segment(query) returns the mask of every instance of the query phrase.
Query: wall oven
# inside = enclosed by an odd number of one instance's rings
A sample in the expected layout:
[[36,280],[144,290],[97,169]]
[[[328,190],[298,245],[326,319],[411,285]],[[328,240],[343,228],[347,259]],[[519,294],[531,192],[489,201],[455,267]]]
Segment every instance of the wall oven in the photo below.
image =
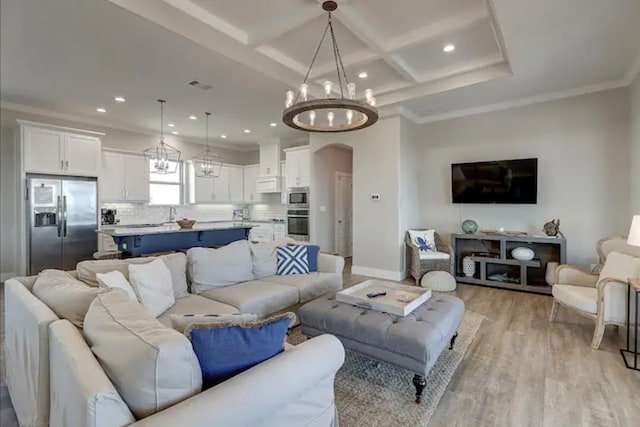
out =
[[293,209],[289,208],[287,211],[287,233],[288,237],[301,241],[309,241],[309,209]]
[[304,208],[309,209],[309,194],[308,189],[304,188],[293,188],[288,191],[287,198],[287,203],[289,208]]

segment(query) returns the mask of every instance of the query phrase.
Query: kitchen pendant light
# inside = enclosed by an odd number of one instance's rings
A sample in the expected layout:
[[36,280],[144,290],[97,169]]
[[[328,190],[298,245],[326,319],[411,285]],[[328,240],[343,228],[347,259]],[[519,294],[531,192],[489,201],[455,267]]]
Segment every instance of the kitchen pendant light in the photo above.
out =
[[159,99],[160,107],[160,125],[160,140],[158,144],[143,151],[144,158],[149,162],[151,173],[162,174],[171,174],[176,173],[181,156],[181,152],[175,148],[164,142],[164,108],[165,100]]
[[222,157],[212,152],[209,146],[209,118],[211,113],[205,111],[206,119],[206,144],[207,146],[206,150],[193,157],[192,162],[194,166],[196,176],[204,178],[215,178],[220,176],[223,162]]
[[[346,132],[365,128],[374,124],[378,119],[378,112],[375,107],[376,102],[371,89],[364,90],[365,100],[356,99],[356,84],[348,81],[334,31],[332,20],[332,12],[338,8],[336,1],[324,1],[321,6],[328,14],[328,21],[307,72],[297,94],[292,91],[286,93],[285,109],[283,113],[283,123],[295,129],[314,132]],[[328,31],[330,35],[336,70],[337,86],[329,80],[323,81],[324,98],[310,99],[308,79],[310,73]]]

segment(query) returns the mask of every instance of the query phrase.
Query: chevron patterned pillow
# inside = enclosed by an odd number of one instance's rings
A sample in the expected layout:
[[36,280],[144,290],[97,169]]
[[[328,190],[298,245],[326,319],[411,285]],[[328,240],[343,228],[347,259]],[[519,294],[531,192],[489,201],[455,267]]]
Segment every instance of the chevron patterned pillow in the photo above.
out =
[[307,247],[302,245],[296,245],[294,246],[282,246],[277,248],[277,275],[284,275],[307,274],[309,273],[309,265],[308,260]]

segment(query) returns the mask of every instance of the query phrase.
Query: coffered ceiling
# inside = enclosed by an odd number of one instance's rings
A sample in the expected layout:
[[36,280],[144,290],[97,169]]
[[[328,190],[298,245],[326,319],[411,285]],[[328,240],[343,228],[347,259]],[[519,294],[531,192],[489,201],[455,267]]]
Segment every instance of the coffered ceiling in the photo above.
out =
[[[0,95],[4,105],[50,111],[106,125],[156,132],[159,122],[155,98],[167,98],[167,122],[175,122],[179,137],[201,142],[203,138],[202,111],[212,111],[212,134],[216,143],[249,150],[260,140],[276,137],[292,139],[306,136],[283,125],[280,120],[285,91],[299,87],[327,21],[318,0],[41,0],[2,0],[0,15]],[[640,66],[640,0],[338,0],[339,8],[334,14],[336,35],[349,79],[356,82],[360,96],[365,88],[373,88],[382,115],[401,113],[419,123],[496,108],[626,85]],[[320,95],[322,80],[336,80],[331,46],[325,42],[310,76],[313,94]],[[211,86],[210,90],[195,89],[184,84],[193,78]],[[116,95],[125,96],[126,103],[113,103]],[[452,53],[442,51],[447,44],[456,46]],[[96,113],[96,107],[105,107],[107,113]],[[195,113],[199,120],[187,119]],[[367,78],[357,78],[364,71]]]

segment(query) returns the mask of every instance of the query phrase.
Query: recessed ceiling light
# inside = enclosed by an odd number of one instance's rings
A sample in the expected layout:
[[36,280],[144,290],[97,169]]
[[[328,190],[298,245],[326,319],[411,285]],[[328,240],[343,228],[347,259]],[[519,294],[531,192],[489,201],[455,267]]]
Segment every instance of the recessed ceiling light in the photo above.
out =
[[189,118],[191,120],[197,120],[197,116],[193,115],[190,115]]
[[117,102],[118,102],[122,103],[126,101],[124,97],[120,96],[117,96],[113,99]]
[[228,136],[223,134],[219,136],[223,139],[226,139],[227,137]]
[[251,133],[251,130],[247,129],[244,129],[244,133],[248,133],[247,134]]
[[270,124],[271,127],[276,127],[277,125],[277,123],[273,122],[271,123]]
[[102,113],[106,113],[106,109],[102,108],[97,108],[96,111]]
[[360,72],[358,75],[358,76],[360,79],[364,79],[368,77],[368,73],[366,72]]
[[451,44],[448,44],[443,47],[443,51],[447,53],[451,52],[455,50],[455,45]]
[[172,128],[176,126],[175,125],[174,123],[168,123],[168,125],[167,126]]
[[176,131],[172,131],[173,136],[174,135],[178,135],[180,133]]

